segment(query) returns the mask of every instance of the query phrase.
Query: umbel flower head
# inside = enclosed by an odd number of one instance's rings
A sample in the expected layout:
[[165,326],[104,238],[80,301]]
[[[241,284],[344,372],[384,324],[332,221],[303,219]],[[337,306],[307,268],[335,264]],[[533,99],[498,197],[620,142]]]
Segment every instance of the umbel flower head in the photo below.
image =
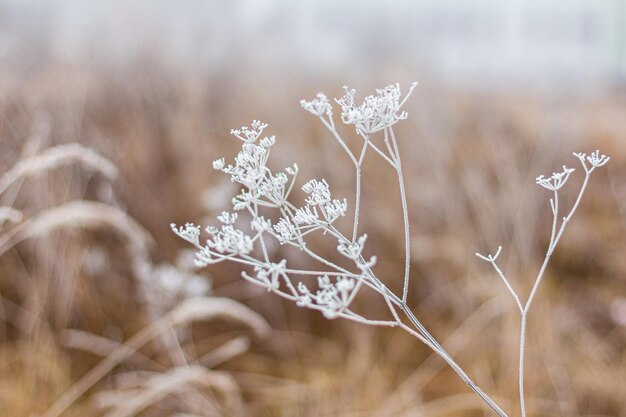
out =
[[354,125],[357,131],[364,135],[369,135],[383,130],[392,126],[399,121],[406,119],[408,115],[406,111],[401,111],[401,108],[417,84],[413,83],[410,88],[408,93],[402,98],[399,84],[390,85],[385,88],[376,90],[376,94],[365,97],[363,102],[359,105],[355,104],[355,90],[344,86],[346,93],[342,98],[336,99],[342,110],[341,116],[342,120],[345,124]]
[[[603,154],[600,154],[599,150],[596,150],[588,156],[584,153],[573,153],[581,162],[586,172],[590,172],[594,169],[602,166],[606,164],[611,158]],[[588,167],[586,162],[588,162],[592,167]]]
[[326,95],[321,92],[317,94],[316,98],[310,101],[302,100],[300,102],[301,106],[307,111],[311,113],[316,116],[320,117],[324,115],[332,116],[332,107]]
[[563,171],[554,173],[548,178],[544,177],[544,175],[541,175],[536,178],[536,183],[549,190],[554,191],[558,191],[567,181],[571,173],[575,171],[575,169],[563,166]]
[[356,287],[354,279],[342,276],[338,276],[334,283],[328,275],[318,276],[318,289],[314,294],[303,282],[299,283],[298,288],[301,295],[297,302],[299,306],[307,307],[321,310],[326,317],[331,319],[337,317],[338,313],[347,307],[352,290]]

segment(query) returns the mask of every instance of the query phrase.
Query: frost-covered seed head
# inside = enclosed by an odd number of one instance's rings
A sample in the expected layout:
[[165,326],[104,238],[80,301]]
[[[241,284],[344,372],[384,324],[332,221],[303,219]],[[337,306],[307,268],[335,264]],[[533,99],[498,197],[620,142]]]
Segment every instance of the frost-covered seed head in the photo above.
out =
[[401,101],[401,94],[399,84],[390,85],[382,89],[377,89],[375,95],[371,95],[366,97],[361,105],[355,105],[355,90],[344,86],[346,92],[344,96],[336,100],[342,109],[341,118],[344,123],[350,125],[354,125],[358,133],[369,135],[383,130],[392,126],[399,121],[405,119],[409,116],[405,111],[401,111],[402,106],[417,84],[415,82],[410,88],[409,93]]
[[173,222],[170,226],[173,231],[180,237],[189,242],[197,246],[199,244],[200,226],[196,225],[192,223],[187,223],[183,226],[177,227]]
[[217,218],[221,223],[226,224],[232,224],[236,221],[238,216],[237,213],[230,213],[226,211],[223,211]]
[[243,126],[239,129],[233,129],[230,133],[234,136],[246,143],[251,144],[255,142],[261,135],[263,131],[268,125],[257,120],[253,120],[250,126]]
[[224,158],[219,158],[221,159],[214,160],[212,164],[213,168],[217,170],[222,170],[225,166],[225,162]]
[[316,98],[310,101],[301,100],[300,103],[303,108],[307,111],[319,117],[324,116],[322,115],[332,116],[332,107],[325,94],[321,93],[317,94]]
[[329,187],[327,182],[323,179],[319,181],[315,179],[312,179],[303,186],[302,189],[305,193],[310,194],[306,201],[309,205],[322,205],[329,202],[331,198]]
[[282,244],[295,240],[297,238],[298,234],[296,227],[287,219],[281,218],[277,224],[273,227],[279,241]]
[[312,207],[308,205],[307,206],[297,209],[294,216],[294,220],[297,224],[301,225],[302,224],[311,225],[318,224],[319,216],[315,207]]
[[259,217],[254,217],[251,222],[251,228],[256,231],[259,232],[266,232],[270,230],[271,230],[272,224],[271,226],[271,221],[266,219],[262,216],[257,216]]
[[563,166],[563,172],[556,172],[551,175],[551,177],[547,178],[541,175],[536,178],[536,183],[541,186],[549,190],[554,191],[558,191],[565,184],[569,177],[571,173],[575,171],[575,169]]

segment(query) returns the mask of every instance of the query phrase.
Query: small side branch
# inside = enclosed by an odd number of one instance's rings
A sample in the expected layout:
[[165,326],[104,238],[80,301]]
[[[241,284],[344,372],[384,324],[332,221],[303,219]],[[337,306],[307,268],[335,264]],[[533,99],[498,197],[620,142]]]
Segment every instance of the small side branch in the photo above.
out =
[[501,252],[502,248],[501,246],[498,246],[497,252],[493,255],[483,255],[479,253],[476,253],[476,256],[485,261],[491,264],[515,301],[518,308],[521,314],[523,314],[523,307],[520,300],[518,295],[502,271],[498,266],[496,261]]

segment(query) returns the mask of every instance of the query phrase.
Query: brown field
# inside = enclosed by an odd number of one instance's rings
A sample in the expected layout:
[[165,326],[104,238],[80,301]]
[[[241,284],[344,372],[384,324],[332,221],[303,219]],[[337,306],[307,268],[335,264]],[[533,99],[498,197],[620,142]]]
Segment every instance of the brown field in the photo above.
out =
[[[206,224],[228,204],[229,179],[211,169],[211,161],[222,156],[232,158],[238,146],[227,132],[255,118],[268,122],[278,141],[272,163],[277,169],[297,161],[303,178],[327,178],[338,195],[352,196],[353,171],[336,145],[312,116],[300,109],[298,102],[321,90],[336,98],[350,73],[320,76],[316,79],[286,70],[278,74],[265,68],[205,71],[171,71],[149,58],[121,70],[51,64],[27,70],[3,67],[0,88],[0,176],[15,164],[58,144],[80,143],[110,160],[120,170],[114,180],[77,159],[15,181],[0,197],[0,205],[18,208],[30,225],[55,207],[63,207],[30,234],[10,222],[0,226],[0,416],[38,416],[86,373],[173,308],[175,302],[153,299],[142,280],[168,262],[183,270],[181,252],[188,247],[169,231],[169,223],[191,221]],[[600,89],[592,94],[463,89],[419,79],[420,84],[406,107],[410,117],[397,128],[408,184],[413,250],[410,301],[417,315],[477,382],[515,416],[517,411],[517,372],[518,314],[496,275],[473,255],[503,245],[502,264],[525,299],[544,253],[551,221],[547,193],[533,183],[536,175],[579,163],[570,152],[600,149],[613,160],[592,178],[589,191],[556,252],[529,320],[527,383],[529,416],[626,416],[626,256],[626,98],[615,88]],[[262,315],[272,330],[233,306],[192,323],[188,319],[129,353],[69,404],[65,416],[127,416],[214,415],[237,416],[468,416],[491,415],[434,353],[400,330],[372,328],[341,320],[328,321],[316,312],[300,309],[242,281],[237,266],[222,264],[198,272],[212,285],[211,296],[236,300]],[[380,259],[377,269],[395,291],[400,288],[403,258],[400,205],[394,174],[373,158],[365,171],[363,230],[370,235],[369,248]],[[405,68],[395,67],[355,81],[359,94],[398,80],[404,87],[417,76]],[[374,315],[385,307],[364,296],[358,307]],[[78,199],[106,206],[62,206]],[[146,402],[133,411],[121,406],[139,398]],[[565,195],[571,205],[578,171]]]

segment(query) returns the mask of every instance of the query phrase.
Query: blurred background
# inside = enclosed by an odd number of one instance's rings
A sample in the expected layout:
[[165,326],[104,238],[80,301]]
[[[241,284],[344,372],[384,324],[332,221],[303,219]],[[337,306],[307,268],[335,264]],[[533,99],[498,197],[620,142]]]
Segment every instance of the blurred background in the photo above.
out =
[[[438,357],[402,330],[370,328],[305,311],[242,281],[237,265],[222,264],[201,270],[191,268],[188,247],[169,230],[170,222],[211,224],[237,191],[227,178],[211,169],[211,160],[234,157],[238,144],[227,132],[258,118],[270,124],[268,132],[278,137],[270,165],[279,169],[297,161],[303,178],[327,178],[337,196],[352,197],[353,168],[317,119],[299,108],[299,100],[323,91],[330,97],[341,97],[344,85],[356,88],[359,98],[396,81],[406,90],[413,80],[420,83],[405,107],[410,116],[396,130],[406,171],[412,236],[412,278],[409,300],[419,318],[482,388],[513,416],[517,415],[518,313],[497,277],[473,253],[487,253],[502,244],[501,265],[525,300],[548,243],[551,217],[548,193],[533,183],[536,176],[579,164],[571,152],[600,150],[612,160],[592,177],[590,188],[554,256],[529,319],[526,374],[529,416],[626,416],[626,165],[626,3],[618,0],[583,0],[317,1],[47,1],[0,1],[0,415],[14,416],[471,416],[492,415]],[[404,258],[401,209],[394,173],[373,157],[366,162],[362,231],[369,233],[368,249],[380,259],[376,269],[392,289],[400,289]],[[578,169],[564,191],[565,204],[571,204],[582,176]],[[365,298],[359,301],[373,316],[385,307]],[[352,127],[344,130],[350,146],[359,146]]]

